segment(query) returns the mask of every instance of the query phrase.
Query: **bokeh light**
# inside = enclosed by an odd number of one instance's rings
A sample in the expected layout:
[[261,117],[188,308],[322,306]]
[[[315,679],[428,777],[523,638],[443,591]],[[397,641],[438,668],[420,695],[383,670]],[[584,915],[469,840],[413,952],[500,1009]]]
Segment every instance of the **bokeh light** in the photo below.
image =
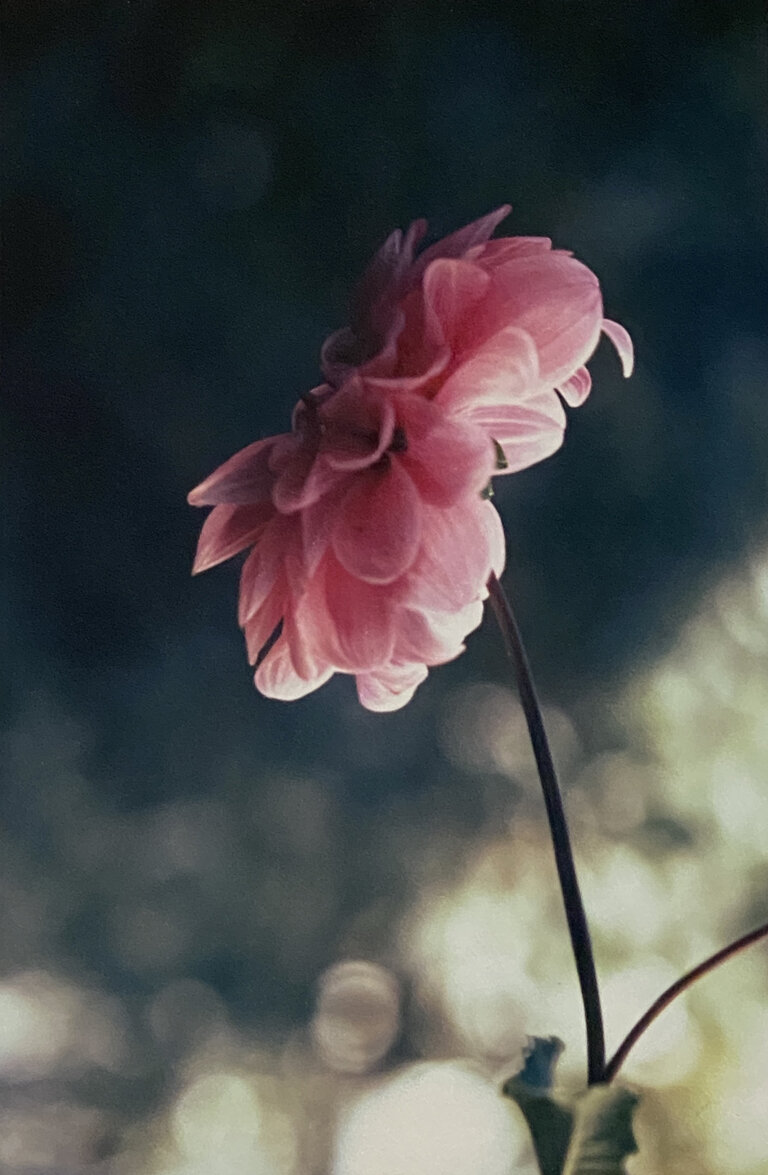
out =
[[334,965],[321,976],[315,1012],[311,1027],[314,1043],[323,1061],[330,1069],[351,1073],[366,1073],[382,1059],[392,1046],[400,1028],[400,993],[397,978],[384,968],[365,961],[346,961]]
[[458,1172],[482,1171],[488,1175],[535,1175],[536,1165],[531,1152],[530,1137],[521,1112],[514,1104],[507,1103],[488,1080],[456,1063],[417,1065],[393,1076],[359,1099],[341,1121],[332,1171],[336,1175],[403,1175],[417,1171],[427,1175],[453,1175]]

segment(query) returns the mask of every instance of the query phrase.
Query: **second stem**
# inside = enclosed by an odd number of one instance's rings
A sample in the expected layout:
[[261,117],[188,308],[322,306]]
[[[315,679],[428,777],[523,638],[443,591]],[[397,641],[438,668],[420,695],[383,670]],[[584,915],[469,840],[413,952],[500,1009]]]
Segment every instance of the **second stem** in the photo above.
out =
[[496,576],[492,573],[488,583],[490,600],[508,652],[514,666],[520,698],[530,737],[543,792],[557,869],[585,1015],[587,1042],[588,1082],[591,1086],[605,1080],[605,1040],[598,982],[588,925],[578,882],[562,797],[527,657],[510,603]]

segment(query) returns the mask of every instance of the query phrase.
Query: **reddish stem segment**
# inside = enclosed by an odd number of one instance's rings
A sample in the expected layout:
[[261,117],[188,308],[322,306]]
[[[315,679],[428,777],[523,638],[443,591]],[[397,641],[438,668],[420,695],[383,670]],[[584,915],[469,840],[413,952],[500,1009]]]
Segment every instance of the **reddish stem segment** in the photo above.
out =
[[543,792],[559,879],[584,1008],[587,1039],[588,1081],[591,1086],[605,1080],[605,1050],[603,1022],[597,976],[588,925],[578,882],[562,797],[525,649],[509,600],[495,575],[491,574],[488,584],[490,600],[508,652],[514,666],[520,698],[527,724]]
[[606,1067],[604,1079],[606,1083],[610,1083],[618,1073],[629,1053],[640,1038],[661,1013],[681,994],[695,982],[716,968],[728,959],[759,940],[768,936],[768,922],[751,931],[711,956],[688,972],[664,991],[637,1022],[627,1035]]

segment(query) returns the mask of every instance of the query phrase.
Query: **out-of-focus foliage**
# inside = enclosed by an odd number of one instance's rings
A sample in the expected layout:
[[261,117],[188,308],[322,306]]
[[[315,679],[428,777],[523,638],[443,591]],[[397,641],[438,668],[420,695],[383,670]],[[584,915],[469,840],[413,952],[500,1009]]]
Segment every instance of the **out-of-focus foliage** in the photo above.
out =
[[[768,916],[768,610],[764,297],[765,54],[755,5],[564,3],[251,2],[31,0],[4,4],[2,473],[5,503],[0,581],[4,672],[0,866],[0,1165],[10,1175],[362,1175],[360,1152],[424,1134],[479,1140],[464,1163],[515,1175],[532,1170],[526,1125],[498,1095],[530,1034],[563,1037],[562,1075],[573,1088],[582,1080],[583,1046],[578,994],[523,722],[491,624],[397,716],[363,714],[343,679],[291,708],[263,701],[250,686],[234,616],[235,571],[188,581],[198,520],[183,502],[188,489],[238,446],[286,427],[288,407],[315,382],[320,341],[344,320],[347,291],[369,253],[394,226],[426,214],[438,234],[511,199],[510,232],[550,234],[599,273],[609,314],[630,326],[638,346],[638,372],[625,387],[609,354],[594,361],[595,389],[558,457],[497,487],[510,544],[509,579],[547,707],[594,931],[611,1045],[669,982],[707,953]],[[760,946],[705,980],[660,1019],[629,1059],[624,1076],[642,1095],[631,1175],[761,1175],[768,1150],[768,962]],[[442,1175],[440,1150],[415,1152],[421,1175]]]

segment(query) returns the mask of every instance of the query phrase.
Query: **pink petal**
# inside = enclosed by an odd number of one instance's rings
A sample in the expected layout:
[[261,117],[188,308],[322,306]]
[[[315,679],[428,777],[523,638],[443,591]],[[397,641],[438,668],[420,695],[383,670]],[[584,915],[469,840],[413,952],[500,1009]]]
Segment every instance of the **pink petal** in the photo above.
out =
[[293,433],[305,433],[310,421],[316,416],[316,412],[335,395],[335,388],[327,383],[323,383],[314,387],[302,396],[295,406],[291,418]]
[[473,248],[466,256],[466,260],[480,260],[485,268],[491,268],[517,258],[537,253],[547,252],[551,250],[552,243],[550,238],[529,236],[525,237],[499,238]]
[[327,657],[337,668],[350,672],[362,672],[385,663],[390,659],[395,639],[395,605],[390,588],[385,585],[371,585],[353,577],[332,558],[326,563],[323,598],[316,607],[312,622],[317,632],[318,643]]
[[487,242],[500,222],[511,213],[511,205],[504,204],[492,212],[447,236],[426,249],[418,258],[411,272],[411,277],[418,277],[435,259],[461,258],[470,250]]
[[333,668],[327,666],[312,679],[307,680],[299,675],[293,663],[286,638],[281,635],[255,673],[255,683],[260,692],[267,697],[279,700],[288,701],[296,700],[312,692],[328,681],[333,674]]
[[483,608],[482,602],[474,601],[455,612],[428,612],[403,609],[398,617],[397,634],[394,655],[397,660],[407,662],[415,661],[433,665],[442,664],[454,659],[464,651],[464,640],[467,634],[478,626],[482,620]]
[[425,273],[423,284],[424,314],[424,333],[431,342],[438,346],[451,342],[473,307],[484,298],[491,282],[490,276],[477,264],[461,260],[438,259],[433,261]]
[[505,467],[497,470],[497,476],[519,472],[550,457],[562,446],[564,435],[562,431],[551,430],[547,432],[537,431],[528,436],[517,435],[505,438],[500,444],[506,461]]
[[198,574],[230,558],[257,541],[263,530],[274,514],[274,508],[270,502],[246,506],[220,505],[215,507],[205,520],[199,539],[192,574]]
[[374,256],[366,270],[356,292],[355,307],[359,316],[365,316],[383,300],[397,296],[404,276],[413,262],[414,250],[427,231],[427,220],[419,219],[411,223],[405,235],[398,229],[392,232]]
[[591,375],[586,367],[580,366],[571,377],[559,386],[557,390],[570,407],[579,407],[587,398],[591,389]]
[[626,329],[614,320],[603,319],[602,330],[612,342],[620,357],[624,378],[630,378],[634,367],[634,347],[630,336]]
[[[423,339],[419,338],[415,352],[406,352],[405,340],[399,348],[399,360],[396,371],[383,367],[378,358],[367,364],[362,370],[366,386],[385,396],[390,396],[400,393],[409,393],[418,392],[425,396],[429,395],[430,387],[450,364],[451,352],[447,346],[441,346],[431,351],[422,347]],[[400,374],[401,368],[412,374]]]
[[477,339],[488,338],[507,325],[516,326],[531,335],[538,353],[540,382],[553,388],[570,377],[576,368],[585,362],[595,349],[603,321],[600,288],[596,277],[588,268],[572,258],[553,251],[523,257],[491,270],[491,286],[481,305],[466,317],[459,339],[463,348],[469,354],[477,348]]
[[566,422],[565,412],[560,401],[554,391],[544,391],[524,403],[505,407],[479,407],[471,413],[472,421],[486,430],[502,448],[507,465],[503,468],[494,470],[495,475],[517,472],[553,454],[562,444]]
[[[403,599],[410,608],[455,612],[482,597],[491,570],[498,564],[498,535],[487,522],[487,508],[498,518],[493,506],[477,497],[463,499],[447,510],[424,506],[423,536],[419,554],[405,581]],[[503,564],[503,534],[502,530],[502,560]]]
[[284,565],[286,552],[289,548],[289,538],[288,525],[278,514],[264,531],[243,565],[240,580],[240,587],[238,621],[241,628],[262,605],[273,588],[279,576],[284,574]]
[[425,680],[428,674],[427,668],[423,663],[399,666],[391,665],[372,673],[358,674],[356,680],[358,696],[362,705],[369,710],[376,712],[392,712],[402,708],[410,701],[419,685]]
[[269,438],[255,442],[241,450],[215,470],[209,477],[189,493],[187,501],[193,506],[216,505],[223,503],[246,505],[268,500],[271,493],[274,477],[268,463],[272,448],[278,438]]
[[415,397],[399,400],[398,412],[407,448],[393,456],[393,463],[400,463],[413,480],[423,500],[434,505],[449,506],[467,493],[480,493],[488,483],[495,467],[495,455],[488,433],[471,420],[446,414],[440,405]]
[[285,594],[277,584],[259,607],[251,616],[243,627],[248,656],[249,664],[254,665],[258,659],[264,646],[272,635],[283,617],[286,603]]
[[316,446],[310,447],[298,434],[292,434],[274,447],[270,463],[275,476],[272,494],[272,498],[280,513],[289,513],[301,508],[302,493],[316,457]]
[[428,227],[427,219],[419,218],[411,222],[403,240],[403,245],[401,255],[406,259],[408,264],[412,263],[416,248],[426,234]]
[[398,273],[403,251],[403,231],[398,228],[389,235],[374,255],[367,267],[360,282],[357,293],[358,299],[363,303],[368,304],[378,299],[392,283],[393,277]]
[[[290,433],[282,434],[276,436],[267,460],[270,471],[277,476],[295,460],[297,455],[304,446],[304,439],[295,430]],[[298,404],[294,409],[293,416],[297,417],[300,413]]]
[[493,335],[461,361],[442,387],[435,399],[443,406],[456,412],[471,409],[478,404],[488,403],[509,404],[539,386],[538,352],[530,334],[511,324]]
[[301,514],[301,533],[303,560],[308,578],[313,576],[331,541],[334,526],[336,522],[338,504],[335,494],[332,499],[327,497],[308,507]]
[[488,545],[490,556],[491,569],[497,577],[500,577],[504,569],[506,556],[506,540],[501,518],[492,503],[487,501],[481,501],[482,508],[480,516],[482,526]]
[[361,348],[361,344],[350,327],[342,327],[327,338],[321,347],[320,360],[321,369],[329,383],[336,387],[340,386],[351,368],[364,357]]
[[352,377],[324,406],[321,416],[323,430],[322,454],[329,467],[336,470],[351,471],[363,469],[377,462],[391,443],[395,427],[395,411],[390,396],[383,394],[368,381],[364,382],[358,377]]
[[238,621],[242,628],[262,605],[274,588],[280,566],[276,559],[265,558],[263,544],[259,544],[253,550],[244,564],[241,572],[240,583]]
[[310,608],[308,604],[312,594],[310,589],[302,594],[298,599],[290,601],[285,611],[282,631],[290,650],[291,661],[297,673],[303,680],[310,681],[317,677],[329,663],[329,659],[321,655],[311,621]]
[[383,352],[390,351],[403,325],[403,319],[396,303],[405,293],[409,281],[415,246],[427,230],[426,220],[412,222],[404,238],[399,228],[393,232],[374,256],[357,287],[353,301],[350,327],[336,331],[321,348],[321,366],[326,377],[335,387],[340,387],[352,370]]
[[275,482],[272,496],[275,504],[280,512],[288,514],[305,510],[336,487],[345,475],[334,468],[322,454],[318,455],[307,449],[303,449],[296,459],[285,467]]
[[416,555],[421,537],[422,517],[421,501],[413,482],[397,461],[387,460],[385,467],[362,471],[341,504],[332,536],[332,547],[339,561],[352,575],[369,583],[389,583],[398,578],[412,563]]

